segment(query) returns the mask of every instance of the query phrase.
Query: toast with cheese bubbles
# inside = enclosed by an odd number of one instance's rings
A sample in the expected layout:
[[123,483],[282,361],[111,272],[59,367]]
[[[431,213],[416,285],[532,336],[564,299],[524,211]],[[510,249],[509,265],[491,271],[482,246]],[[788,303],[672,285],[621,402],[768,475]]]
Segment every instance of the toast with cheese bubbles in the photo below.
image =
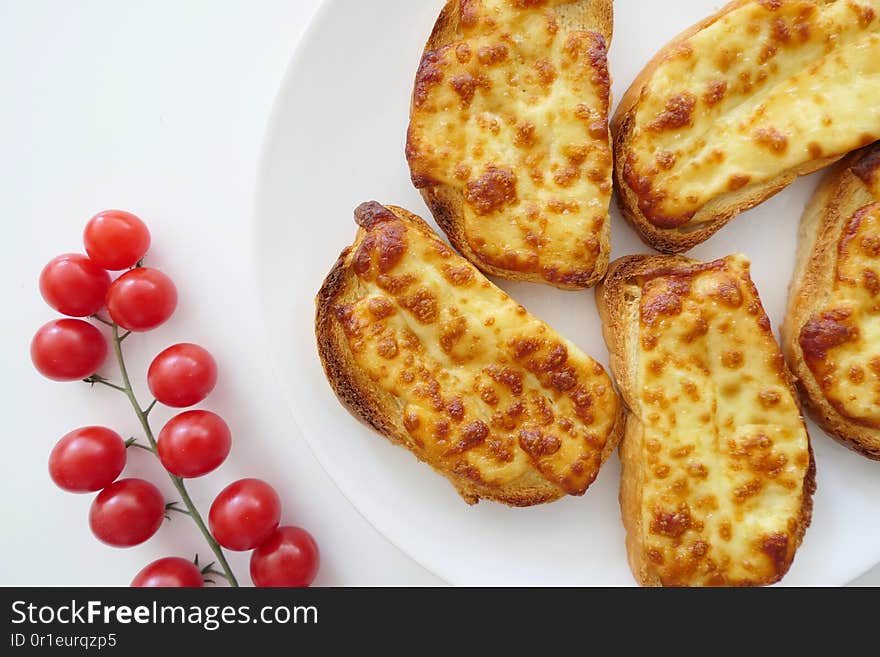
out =
[[420,218],[400,208],[368,202],[354,212],[359,229],[353,245],[343,251],[316,297],[316,333],[319,354],[332,389],[352,414],[398,445],[405,447],[448,479],[469,504],[486,498],[514,506],[530,506],[585,492],[617,444],[622,424],[622,408],[604,367],[523,308],[450,248]]
[[623,97],[612,122],[614,138],[615,172],[621,210],[646,243],[663,252],[681,253],[704,241],[742,211],[753,207],[793,182],[796,178],[819,169],[880,138],[880,0],[735,0],[707,19],[690,28],[664,47],[637,77]]
[[612,33],[612,0],[449,0],[441,13],[426,46],[415,78],[406,148],[413,184],[420,189],[438,224],[461,253],[484,272],[504,278],[546,283],[566,290],[596,285],[607,269],[610,247],[608,211],[612,192],[612,157],[608,121],[611,85],[606,56]]
[[650,586],[754,586],[775,583],[787,572],[810,520],[815,479],[813,456],[792,381],[751,278],[747,258],[737,255],[704,264],[678,256],[627,256],[612,263],[607,277],[595,292],[611,359],[611,367],[627,411],[621,448],[622,474],[620,500],[630,566],[639,584]]

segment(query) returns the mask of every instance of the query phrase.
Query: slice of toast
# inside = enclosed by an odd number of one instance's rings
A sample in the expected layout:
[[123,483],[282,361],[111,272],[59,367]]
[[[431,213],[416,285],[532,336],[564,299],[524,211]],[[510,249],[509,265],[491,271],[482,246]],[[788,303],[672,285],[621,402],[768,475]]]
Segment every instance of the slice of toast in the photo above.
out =
[[880,460],[880,147],[879,143],[851,155],[826,176],[805,211],[801,222],[796,266],[789,294],[789,304],[783,328],[783,343],[789,365],[797,376],[805,405],[811,416],[824,430],[849,447],[871,458]]
[[611,359],[610,363],[627,411],[621,448],[622,476],[620,499],[630,566],[639,584],[650,586],[762,585],[777,582],[787,571],[810,520],[816,473],[808,435],[800,413],[793,384],[749,273],[749,264],[744,256],[732,256],[705,264],[678,256],[627,256],[612,263],[606,279],[595,292]]
[[540,282],[568,290],[593,286],[605,275],[610,251],[609,205],[612,192],[612,156],[608,124],[610,89],[606,52],[612,36],[612,0],[448,0],[427,43],[415,80],[406,150],[413,183],[420,190],[436,221],[459,251],[482,271],[502,278]]
[[316,332],[319,355],[332,388],[352,414],[447,477],[469,504],[486,498],[514,506],[528,506],[584,493],[618,442],[623,411],[610,380],[602,366],[529,313],[439,239],[422,219],[402,209],[369,201],[354,211],[359,228],[354,244],[343,251],[317,296]]
[[880,0],[736,0],[673,39],[649,62],[624,95],[612,121],[616,179],[622,212],[647,244],[665,253],[680,253],[704,241],[742,211],[754,207],[802,176],[821,168],[880,136]]

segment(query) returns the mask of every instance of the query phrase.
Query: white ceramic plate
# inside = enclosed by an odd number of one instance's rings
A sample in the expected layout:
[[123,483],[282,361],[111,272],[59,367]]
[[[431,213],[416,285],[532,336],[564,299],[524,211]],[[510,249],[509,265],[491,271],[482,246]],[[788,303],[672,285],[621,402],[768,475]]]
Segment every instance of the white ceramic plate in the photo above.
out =
[[[419,562],[450,583],[478,585],[626,585],[634,583],[627,567],[617,496],[620,463],[614,457],[585,496],[527,509],[513,509],[489,502],[468,508],[447,482],[409,454],[363,427],[340,406],[323,376],[313,336],[314,295],[339,253],[356,234],[351,211],[361,201],[372,199],[404,206],[429,219],[430,215],[409,179],[404,150],[411,86],[422,48],[444,0],[328,0],[321,8],[293,60],[280,91],[267,135],[256,200],[256,247],[263,308],[276,369],[300,427],[323,466],[354,505],[384,535]],[[858,575],[880,559],[880,466],[839,446],[810,424],[819,474],[813,521],[785,583],[838,585]],[[798,218],[816,182],[815,176],[802,180],[753,211],[748,212],[690,254],[704,260],[742,251],[751,257],[753,275],[773,324],[780,324],[793,262]],[[648,3],[638,0],[620,0],[616,3],[615,32],[610,58],[616,99],[654,52],[679,31],[718,8],[716,2],[685,0]],[[500,283],[501,287],[600,361],[608,363],[592,292],[563,292],[540,285]],[[647,250],[614,209],[612,217],[613,257]]]

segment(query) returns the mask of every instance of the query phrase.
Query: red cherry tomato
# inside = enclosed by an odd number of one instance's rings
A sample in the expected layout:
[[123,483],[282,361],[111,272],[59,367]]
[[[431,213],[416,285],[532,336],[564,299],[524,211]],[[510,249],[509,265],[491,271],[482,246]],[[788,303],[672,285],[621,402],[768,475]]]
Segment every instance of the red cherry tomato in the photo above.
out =
[[251,554],[250,571],[252,582],[258,587],[307,587],[312,583],[318,571],[320,559],[318,547],[312,536],[301,527],[280,527]]
[[107,344],[105,338],[96,327],[85,321],[77,319],[60,319],[49,322],[39,329],[32,340],[30,349],[32,361],[39,372],[48,378],[58,381],[70,381],[83,379],[95,373],[105,361],[107,354]]
[[178,557],[167,557],[156,560],[144,567],[135,577],[131,583],[131,587],[204,587],[203,577],[198,567],[188,560]]
[[281,511],[281,502],[279,496],[271,486],[258,479],[242,479],[229,485],[221,491],[211,506],[209,513],[209,522],[211,533],[222,546],[234,551],[245,551],[257,547],[269,537],[278,525]]
[[89,426],[74,430],[62,437],[53,449],[49,458],[49,472],[52,479],[61,489],[77,493],[98,491],[109,485],[120,475],[126,464],[126,449],[124,441],[116,432],[102,426]]
[[104,305],[106,295],[111,283],[110,275],[83,254],[64,254],[53,259],[42,270],[39,281],[40,291],[45,301],[53,308],[62,314],[74,317],[83,317],[97,313]]
[[84,231],[84,242],[86,250],[93,261],[105,269],[113,271],[126,269],[135,265],[146,253],[150,245],[150,234],[145,224],[136,215],[120,210],[108,210],[97,214],[89,220]]
[[117,547],[130,547],[144,542],[154,535],[161,525],[165,511],[164,497],[154,485],[141,479],[131,478],[116,481],[105,488],[96,496],[90,508],[89,521],[92,531],[97,538],[106,544]]
[[171,346],[160,353],[151,363],[148,373],[148,385],[155,398],[163,404],[174,407],[184,407],[193,405],[205,399],[215,386],[217,379],[217,369],[216,362],[208,351],[196,344],[182,343]]
[[106,301],[111,318],[122,328],[135,331],[145,331],[153,329],[167,321],[177,306],[177,291],[171,279],[161,272],[152,268],[141,267],[127,272],[115,280],[109,288]]
[[159,434],[157,446],[158,455],[165,468],[171,473],[184,478],[199,477],[216,469],[227,458],[231,445],[231,434],[227,425],[221,417],[211,412],[202,410],[194,410],[179,414],[168,421]]

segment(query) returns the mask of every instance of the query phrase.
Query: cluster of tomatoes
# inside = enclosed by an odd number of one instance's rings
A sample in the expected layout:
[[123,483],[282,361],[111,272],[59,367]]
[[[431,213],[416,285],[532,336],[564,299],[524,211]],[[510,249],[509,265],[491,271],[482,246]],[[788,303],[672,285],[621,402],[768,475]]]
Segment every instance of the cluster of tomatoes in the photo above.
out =
[[[108,355],[108,343],[103,333],[93,324],[80,318],[95,317],[106,307],[115,333],[120,328],[130,333],[157,328],[171,316],[177,306],[177,290],[166,274],[141,265],[150,244],[150,234],[144,223],[132,213],[115,210],[100,213],[89,221],[84,232],[85,254],[67,254],[56,257],[45,266],[40,277],[40,290],[47,304],[68,318],[53,320],[39,329],[31,342],[31,356],[36,369],[51,380],[68,381],[94,378]],[[111,546],[130,547],[146,541],[158,531],[168,508],[157,486],[140,478],[119,478],[125,466],[128,445],[117,432],[97,425],[74,430],[61,438],[49,456],[49,476],[61,489],[76,493],[99,492],[91,504],[89,524],[96,537]],[[308,586],[316,575],[320,557],[314,540],[303,528],[280,526],[281,498],[269,484],[257,479],[243,479],[224,488],[213,501],[208,518],[211,535],[222,547],[237,551],[253,550],[250,562],[251,577],[256,586]],[[187,410],[171,418],[159,432],[154,451],[167,471],[182,480],[205,475],[220,466],[230,453],[231,430],[220,416],[207,410]],[[183,409],[203,401],[217,384],[217,365],[210,353],[199,345],[184,343],[165,348],[152,362],[147,373],[148,386],[157,403]],[[203,573],[195,563],[174,556],[150,563],[133,579],[132,586],[203,586]],[[124,270],[114,281],[108,272]],[[126,387],[110,384],[130,394],[126,373]],[[117,332],[113,344],[122,344]]]

